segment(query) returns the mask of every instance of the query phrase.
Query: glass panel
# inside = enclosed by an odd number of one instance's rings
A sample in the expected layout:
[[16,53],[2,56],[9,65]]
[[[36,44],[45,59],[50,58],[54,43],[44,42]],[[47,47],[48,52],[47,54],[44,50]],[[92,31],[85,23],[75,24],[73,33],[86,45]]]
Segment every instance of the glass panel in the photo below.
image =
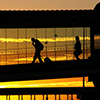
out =
[[37,38],[45,47],[46,37],[45,28],[38,28],[37,31]]
[[100,49],[100,34],[94,34],[94,49]]
[[17,29],[8,29],[6,30],[7,32],[6,36],[7,34],[7,39],[6,37],[7,41],[7,50],[10,49],[17,48],[17,41],[18,43],[17,34]]
[[89,59],[88,58],[91,54],[90,48],[91,50],[90,43],[90,29],[91,28],[87,27],[85,29],[85,36],[84,40],[86,41],[84,41],[85,45],[84,47],[85,51],[84,49],[85,53],[84,52],[85,59]]
[[5,29],[0,29],[0,47],[1,51],[3,48],[4,52],[6,48],[5,46],[7,41],[6,42],[5,35]]
[[31,100],[30,97],[31,99],[30,95],[23,95],[23,100]]
[[23,64],[27,63],[27,54],[25,49],[19,49],[19,59],[16,60],[20,63],[18,64]]
[[67,28],[67,52],[68,50],[67,55],[67,60],[73,60],[74,58],[74,54],[71,52],[74,52],[74,44],[75,46],[74,42],[75,44],[74,40],[75,42],[74,32],[74,28]]
[[12,64],[18,64],[18,61],[15,59],[18,59],[18,53],[17,49],[11,49],[9,50],[8,48],[7,53],[7,65]]
[[[18,95],[10,95],[10,100],[18,100]],[[6,99],[5,98],[5,100],[6,100]]]
[[54,43],[55,42],[54,39],[54,28],[47,28],[47,54],[51,52],[52,54],[52,56],[48,56],[50,59],[54,61],[55,60],[55,56]]
[[18,29],[19,35],[19,40],[20,38],[19,44],[19,48],[24,48],[25,50],[26,46],[26,42],[27,44],[26,40],[27,36],[26,38],[26,32],[24,31],[27,31],[23,28],[24,29]]
[[[5,59],[7,59],[5,54],[1,54],[3,55],[0,55],[0,65],[6,65],[7,64],[7,60]],[[3,53],[4,53],[4,52],[3,51]]]
[[[44,62],[44,60],[47,56],[48,57],[53,61],[69,60],[73,60],[76,59],[73,54],[75,50],[74,51],[74,46],[76,42],[75,37],[75,36],[79,36],[80,41],[83,49],[83,27],[74,27],[72,28],[30,28],[24,29],[26,28],[12,29],[0,29],[0,42],[1,48],[0,50],[1,64],[9,64],[26,63],[31,63],[33,59],[33,57],[35,53],[35,49],[32,45],[31,38],[33,37],[38,39],[43,43],[44,47],[44,48],[41,52],[41,57]],[[85,27],[84,36],[84,58],[87,59],[90,55],[90,27]],[[100,47],[96,45],[100,44],[99,43],[99,35],[95,35],[94,38],[94,42],[95,48]],[[81,60],[82,58],[83,60],[83,53],[79,56]],[[37,58],[36,62],[39,62]],[[55,37],[55,35],[56,33],[57,37]],[[4,56],[3,58],[1,57]],[[47,44],[46,42],[47,40]],[[4,58],[5,56],[5,60]],[[18,59],[19,57],[19,61]]]
[[32,48],[33,47],[31,42],[31,38],[36,38],[36,28],[32,29],[34,28],[28,28],[27,31],[27,48]]

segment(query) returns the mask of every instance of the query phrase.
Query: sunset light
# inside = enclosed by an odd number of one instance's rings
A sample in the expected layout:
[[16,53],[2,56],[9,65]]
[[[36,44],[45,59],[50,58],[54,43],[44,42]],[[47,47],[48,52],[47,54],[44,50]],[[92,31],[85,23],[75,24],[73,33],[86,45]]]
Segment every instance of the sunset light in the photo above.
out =
[[[46,41],[51,42],[56,42],[54,41],[59,42],[64,41],[62,42],[67,41],[73,41],[74,40],[75,42],[75,37],[57,37],[56,40],[53,38],[38,38],[39,41],[44,42]],[[31,42],[31,37],[30,39],[20,38],[19,39],[13,38],[0,38],[0,41],[3,42],[20,42],[18,43],[23,42]],[[90,40],[90,37],[85,37],[84,40]],[[80,37],[80,40],[83,40],[83,37]],[[95,39],[100,39],[100,37],[96,37]]]

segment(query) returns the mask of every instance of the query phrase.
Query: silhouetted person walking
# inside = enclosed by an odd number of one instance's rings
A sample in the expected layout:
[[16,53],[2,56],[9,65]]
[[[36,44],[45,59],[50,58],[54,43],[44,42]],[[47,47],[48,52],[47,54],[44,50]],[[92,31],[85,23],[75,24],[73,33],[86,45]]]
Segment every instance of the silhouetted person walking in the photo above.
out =
[[43,45],[39,40],[33,38],[31,39],[32,43],[32,44],[35,48],[35,54],[33,58],[33,62],[31,63],[34,63],[37,58],[37,56],[41,64],[42,62],[43,64],[41,57],[40,59],[41,56],[40,55],[41,49],[42,51],[44,46]]
[[81,44],[79,40],[79,36],[76,36],[75,39],[76,39],[76,43],[74,49],[75,49],[74,54],[74,56],[78,59],[76,60],[80,60],[78,56],[82,53],[81,46]]

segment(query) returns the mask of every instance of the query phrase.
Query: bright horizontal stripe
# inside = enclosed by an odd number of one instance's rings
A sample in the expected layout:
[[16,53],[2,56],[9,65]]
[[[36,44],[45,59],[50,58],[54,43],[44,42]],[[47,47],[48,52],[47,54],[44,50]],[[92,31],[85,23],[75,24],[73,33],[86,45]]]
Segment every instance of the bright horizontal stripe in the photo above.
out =
[[[58,42],[71,41],[75,41],[75,37],[56,37],[56,39],[54,38],[38,38],[39,41],[44,42],[48,41],[49,42],[56,42],[54,41]],[[17,38],[19,39],[13,38],[0,38],[0,41],[3,42],[31,42],[31,37],[30,39],[22,38]],[[84,37],[84,40],[90,40],[90,37]],[[79,37],[81,41],[82,39],[83,41],[83,37]],[[96,38],[94,39],[99,39],[100,37]]]

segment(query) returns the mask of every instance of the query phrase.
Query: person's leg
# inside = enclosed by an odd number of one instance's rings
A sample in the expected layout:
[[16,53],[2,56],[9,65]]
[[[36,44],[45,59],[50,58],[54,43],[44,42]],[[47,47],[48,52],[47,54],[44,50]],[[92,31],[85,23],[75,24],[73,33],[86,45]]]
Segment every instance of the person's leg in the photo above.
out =
[[37,53],[34,54],[36,55],[34,55],[32,63],[34,63],[37,57]]
[[40,50],[38,53],[38,58],[40,62],[40,63],[44,63],[43,62],[40,55]]
[[78,56],[79,56],[77,51],[74,52],[74,56],[75,56],[77,60],[80,60]]

